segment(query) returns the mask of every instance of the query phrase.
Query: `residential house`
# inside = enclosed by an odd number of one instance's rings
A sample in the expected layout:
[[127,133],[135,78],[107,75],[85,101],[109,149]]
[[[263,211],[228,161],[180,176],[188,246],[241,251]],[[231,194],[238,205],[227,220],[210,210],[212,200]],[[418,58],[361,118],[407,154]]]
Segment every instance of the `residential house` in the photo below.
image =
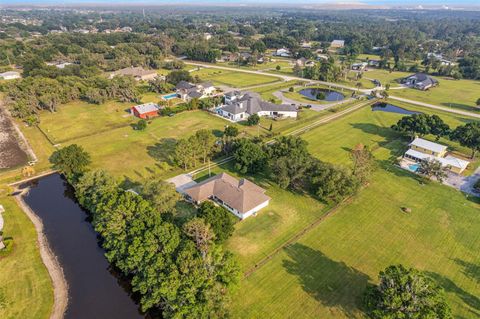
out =
[[225,173],[221,173],[210,178],[193,186],[187,187],[183,191],[187,198],[196,204],[200,204],[206,200],[211,200],[224,207],[242,220],[257,213],[261,209],[269,205],[270,197],[265,194],[266,190],[260,187],[246,179],[237,179]]
[[352,70],[361,71],[365,70],[365,69],[368,65],[368,63],[364,62],[360,63],[356,63],[352,64],[351,68]]
[[380,67],[381,63],[381,60],[379,60],[369,59],[368,62],[368,66],[375,67]]
[[71,65],[73,64],[69,62],[63,62],[59,63],[55,62],[47,62],[49,63],[45,63],[50,66],[54,66],[59,69],[64,69],[66,66]]
[[277,49],[274,54],[275,56],[284,57],[290,57],[291,55],[291,53],[289,49],[285,48],[279,48],[281,49]]
[[401,83],[414,88],[421,90],[427,90],[432,87],[434,87],[438,85],[438,81],[432,77],[424,73],[417,73],[402,79]]
[[311,67],[315,65],[315,62],[311,60],[307,59],[303,57],[298,59],[295,62],[296,65],[300,67]]
[[333,40],[330,45],[330,48],[336,49],[337,48],[343,48],[345,45],[345,41],[343,40]]
[[296,107],[292,105],[282,104],[280,105],[268,102],[262,100],[259,94],[251,92],[246,92],[234,91],[225,94],[225,104],[222,106],[217,108],[216,112],[220,115],[234,122],[246,120],[252,115],[256,114],[260,116],[266,116],[276,118],[297,118],[298,111]]
[[469,162],[447,154],[447,146],[436,143],[417,137],[414,141],[409,144],[409,149],[404,155],[404,159],[418,163],[424,161],[430,161],[435,160],[440,162],[442,166],[446,168],[453,173],[460,174],[467,168],[470,163]]
[[146,104],[137,105],[132,107],[131,110],[132,114],[139,118],[144,119],[148,119],[159,116],[158,112],[160,108],[157,104],[153,103],[144,103]]
[[8,72],[0,73],[0,79],[9,80],[21,78],[21,74],[19,72],[15,71],[6,71]]
[[132,76],[138,81],[142,80],[145,81],[152,80],[158,77],[164,77],[160,75],[154,70],[146,70],[141,67],[129,67],[114,72],[110,74],[110,78],[112,78],[116,76]]
[[216,89],[211,82],[206,82],[197,84],[193,84],[185,81],[180,81],[176,86],[176,92],[179,97],[184,101],[189,101],[195,98],[200,99],[208,97],[214,96]]
[[439,61],[440,65],[443,66],[452,66],[456,65],[456,63],[449,60],[445,58],[444,58],[442,54],[432,53],[428,53],[427,56],[429,58],[433,58]]

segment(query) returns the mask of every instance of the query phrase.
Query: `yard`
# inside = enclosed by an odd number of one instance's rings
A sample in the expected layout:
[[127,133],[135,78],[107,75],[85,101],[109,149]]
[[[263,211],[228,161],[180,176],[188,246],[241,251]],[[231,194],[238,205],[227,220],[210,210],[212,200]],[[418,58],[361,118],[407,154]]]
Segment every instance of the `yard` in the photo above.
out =
[[[243,281],[232,306],[233,317],[252,318],[266,317],[275,318],[293,317],[300,312],[304,318],[363,318],[361,307],[362,294],[368,282],[376,282],[379,271],[392,264],[399,263],[421,269],[433,277],[445,288],[449,302],[457,318],[470,318],[480,316],[480,287],[478,283],[480,272],[477,266],[480,261],[477,253],[480,248],[480,224],[479,205],[453,189],[436,183],[421,186],[414,174],[393,167],[391,160],[405,149],[407,143],[388,127],[402,116],[383,112],[373,112],[367,107],[336,121],[309,131],[302,137],[309,142],[309,149],[316,156],[323,160],[346,165],[350,164],[349,153],[351,148],[359,142],[371,146],[379,163],[379,167],[368,187],[360,191],[351,203],[342,207],[333,215],[308,232],[297,242],[287,247]],[[451,125],[462,124],[466,119],[440,114]],[[403,213],[400,207],[408,207],[413,210],[410,214]],[[258,238],[257,243],[263,242],[262,238]]]
[[51,309],[53,305],[53,291],[51,281],[48,273],[40,257],[37,244],[37,235],[32,223],[16,204],[13,198],[0,195],[0,203],[4,206],[6,211],[3,215],[5,222],[4,234],[5,238],[12,237],[14,241],[14,247],[12,252],[6,256],[0,256],[0,318],[8,319],[25,318],[34,318],[45,319],[49,318]]
[[212,81],[216,85],[223,85],[231,87],[240,88],[271,83],[278,82],[280,79],[274,76],[255,74],[242,72],[230,71],[220,69],[212,68],[201,68],[198,70],[191,72],[192,76],[198,75],[202,80],[207,81]]

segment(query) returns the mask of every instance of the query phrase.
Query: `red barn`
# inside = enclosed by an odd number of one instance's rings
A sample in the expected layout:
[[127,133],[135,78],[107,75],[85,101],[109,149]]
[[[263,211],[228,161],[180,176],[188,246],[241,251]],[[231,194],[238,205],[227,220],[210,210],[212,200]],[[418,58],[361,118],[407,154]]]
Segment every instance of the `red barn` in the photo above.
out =
[[145,104],[137,105],[132,107],[131,109],[133,114],[137,117],[141,118],[142,119],[147,119],[155,117],[159,115],[158,113],[159,109],[158,105],[154,103],[147,103]]

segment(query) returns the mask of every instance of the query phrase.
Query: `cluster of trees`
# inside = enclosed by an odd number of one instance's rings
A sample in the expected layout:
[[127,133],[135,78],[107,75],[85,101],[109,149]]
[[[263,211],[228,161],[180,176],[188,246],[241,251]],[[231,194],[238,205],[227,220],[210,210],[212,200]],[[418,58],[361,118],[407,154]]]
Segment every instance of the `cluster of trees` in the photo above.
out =
[[186,170],[191,167],[195,167],[200,162],[206,163],[213,154],[215,145],[215,137],[211,131],[206,129],[199,130],[193,135],[188,138],[181,139],[177,141],[174,152],[174,158],[177,164]]
[[392,128],[397,131],[404,133],[411,137],[412,139],[416,136],[424,136],[430,134],[435,136],[437,140],[442,137],[447,137],[454,141],[458,141],[460,145],[468,148],[472,151],[471,156],[472,160],[475,156],[476,152],[480,151],[480,123],[476,122],[472,122],[461,125],[452,130],[441,118],[436,115],[418,114],[412,114],[414,115],[402,117]]
[[354,163],[353,171],[343,167],[323,162],[310,155],[307,149],[307,143],[299,137],[289,136],[283,136],[276,139],[274,143],[268,144],[263,146],[258,142],[247,139],[240,139],[235,142],[233,154],[235,161],[235,168],[241,172],[253,174],[266,171],[267,176],[281,187],[309,192],[327,202],[337,202],[355,193],[360,185],[366,183],[371,173],[375,168],[373,156],[367,147],[359,144],[352,152],[352,159]]
[[44,110],[55,112],[58,105],[79,99],[85,100],[90,103],[100,104],[109,99],[117,99],[123,102],[138,102],[138,92],[136,86],[136,81],[131,77],[116,77],[109,79],[99,76],[87,78],[82,78],[74,76],[59,77],[54,79],[36,76],[34,77],[28,77],[18,81],[12,82],[7,82],[1,89],[7,93],[7,103],[13,115],[22,119],[30,123],[34,123],[38,122],[37,111]]
[[366,291],[364,301],[365,307],[369,316],[373,319],[400,318],[426,318],[449,319],[453,318],[450,308],[445,299],[444,292],[433,279],[418,271],[412,268],[408,269],[401,265],[394,265],[388,267],[379,274],[379,284],[369,286]]
[[100,236],[106,257],[125,277],[131,279],[132,291],[138,294],[142,311],[160,311],[163,318],[224,318],[227,314],[227,305],[230,291],[236,287],[239,279],[239,267],[232,254],[223,250],[220,244],[232,234],[234,221],[225,210],[207,203],[202,205],[197,216],[182,221],[172,218],[175,214],[175,206],[179,199],[173,187],[158,179],[146,181],[141,187],[140,195],[124,190],[114,178],[104,171],[88,171],[89,155],[78,145],[72,145],[55,152],[52,156],[54,167],[60,170],[74,187],[76,196],[80,204],[90,212],[94,229]]

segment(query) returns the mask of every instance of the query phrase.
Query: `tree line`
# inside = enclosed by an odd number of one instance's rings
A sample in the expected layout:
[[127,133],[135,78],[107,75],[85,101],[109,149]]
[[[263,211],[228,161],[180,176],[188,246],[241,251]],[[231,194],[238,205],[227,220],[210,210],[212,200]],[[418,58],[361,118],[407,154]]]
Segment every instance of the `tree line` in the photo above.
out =
[[51,159],[54,168],[60,170],[75,189],[75,194],[79,203],[91,214],[93,227],[100,237],[100,241],[108,261],[130,280],[132,291],[138,294],[142,312],[161,313],[162,318],[223,318],[228,315],[227,308],[230,293],[238,284],[240,271],[237,262],[231,253],[223,249],[221,243],[233,234],[233,225],[235,221],[225,209],[205,202],[195,215],[185,219],[175,218],[176,205],[180,198],[173,186],[158,179],[147,180],[139,186],[139,194],[123,189],[117,180],[104,171],[92,171],[88,169],[90,162],[89,155],[80,147],[74,144],[53,152]]

